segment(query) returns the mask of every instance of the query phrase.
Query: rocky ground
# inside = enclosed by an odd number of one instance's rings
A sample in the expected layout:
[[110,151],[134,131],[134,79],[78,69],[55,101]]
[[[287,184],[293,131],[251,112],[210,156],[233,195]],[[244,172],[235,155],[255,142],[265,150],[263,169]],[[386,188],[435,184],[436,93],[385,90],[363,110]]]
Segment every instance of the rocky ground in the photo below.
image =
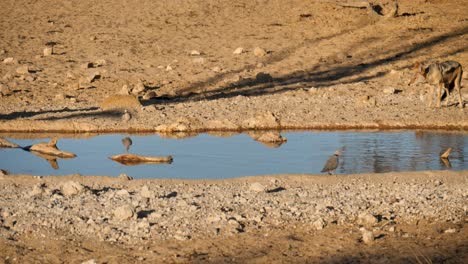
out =
[[464,263],[468,260],[467,207],[468,173],[463,172],[435,172],[395,173],[339,176],[285,175],[212,181],[150,180],[131,180],[123,174],[120,178],[87,176],[41,177],[6,175],[1,178],[0,255],[6,263],[55,262],[81,263],[87,261],[99,263],[145,262],[262,263],[269,262],[400,263]]
[[[0,11],[0,132],[110,132],[114,131],[193,132],[221,130],[292,129],[386,128],[459,130],[463,134],[468,127],[467,108],[461,109],[452,94],[447,108],[428,108],[431,97],[429,87],[420,81],[411,86],[406,85],[412,76],[411,67],[415,62],[455,60],[468,67],[467,37],[468,19],[464,0],[440,1],[400,1],[396,15],[391,0],[373,1],[374,8],[342,6],[345,2],[359,4],[364,1],[265,1],[197,1],[150,0],[134,1],[46,1],[4,0]],[[122,180],[103,177],[36,177],[15,175],[2,176],[0,202],[0,262],[11,263],[44,262],[48,263],[199,262],[263,263],[268,262],[467,263],[468,239],[466,225],[467,171],[453,172],[392,173],[380,175],[352,175],[333,177],[284,175],[219,181]],[[466,69],[462,81],[463,101],[467,102]],[[123,118],[124,109],[131,117]]]

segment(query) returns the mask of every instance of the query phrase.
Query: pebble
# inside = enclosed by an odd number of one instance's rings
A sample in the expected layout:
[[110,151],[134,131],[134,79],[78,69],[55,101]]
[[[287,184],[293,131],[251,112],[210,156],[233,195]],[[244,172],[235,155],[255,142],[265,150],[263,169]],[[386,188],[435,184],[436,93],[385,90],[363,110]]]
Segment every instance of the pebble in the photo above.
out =
[[263,57],[267,55],[267,53],[265,49],[259,47],[255,47],[257,48],[254,48],[253,52],[255,56],[259,57]]
[[326,225],[325,221],[321,218],[317,219],[317,220],[313,222],[313,225],[316,230],[322,230]]
[[16,73],[21,74],[28,74],[30,70],[28,65],[25,65],[21,66],[16,69]]
[[378,223],[378,219],[374,216],[371,214],[367,212],[362,212],[364,213],[359,214],[358,219],[359,219],[359,223],[366,225],[372,226]]
[[73,196],[82,193],[84,190],[84,186],[78,182],[73,181],[69,181],[65,183],[64,183],[61,188],[63,195],[68,196]]
[[135,214],[134,209],[132,206],[128,205],[124,205],[115,209],[113,212],[114,217],[119,220],[127,220],[132,218]]
[[244,51],[245,50],[241,47],[238,48],[233,51],[233,54],[238,55],[243,53]]
[[145,89],[146,89],[144,84],[141,81],[137,83],[132,90],[132,94],[136,95],[141,93],[145,91]]
[[122,180],[127,180],[125,181],[133,180],[133,177],[126,175],[128,174],[123,173],[119,175],[118,178]]
[[96,260],[92,259],[85,261],[80,264],[97,264]]
[[374,236],[373,232],[365,229],[361,229],[362,235],[362,241],[366,244],[372,244],[374,241]]
[[145,185],[141,188],[140,192],[140,196],[144,198],[150,198],[154,197],[154,196],[153,192],[150,191],[148,186],[146,185]]
[[44,56],[51,56],[53,53],[53,47],[51,46],[47,46],[49,47],[44,48],[43,53]]
[[197,56],[201,55],[201,52],[196,50],[192,50],[190,53],[191,56]]
[[13,64],[15,62],[14,58],[10,57],[6,58],[3,60],[4,65],[5,64]]
[[249,190],[256,192],[263,192],[265,191],[265,187],[261,184],[257,182],[250,184]]
[[396,89],[395,88],[391,88],[391,87],[389,88],[385,88],[383,92],[388,95],[394,94],[396,93]]

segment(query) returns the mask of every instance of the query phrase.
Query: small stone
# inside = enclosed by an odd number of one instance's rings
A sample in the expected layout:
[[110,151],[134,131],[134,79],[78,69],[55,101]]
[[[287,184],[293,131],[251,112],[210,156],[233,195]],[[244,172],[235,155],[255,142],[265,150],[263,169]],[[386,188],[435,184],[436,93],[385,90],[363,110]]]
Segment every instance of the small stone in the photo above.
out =
[[243,53],[244,51],[245,50],[241,47],[240,47],[236,49],[235,49],[233,53],[233,54],[238,55]]
[[145,91],[145,86],[141,81],[139,82],[138,82],[132,90],[132,94],[136,95]]
[[128,181],[133,180],[133,177],[126,175],[128,174],[123,173],[118,176],[119,179]]
[[261,184],[257,182],[253,183],[252,183],[249,188],[251,191],[258,192],[263,192],[265,191],[265,187]]
[[362,234],[362,241],[366,244],[372,244],[374,240],[374,236],[373,232],[365,229],[363,229],[361,230]]
[[322,230],[326,225],[325,221],[321,218],[317,219],[317,220],[313,222],[313,225],[316,230]]
[[96,67],[101,67],[106,65],[107,63],[108,62],[104,59],[99,59],[95,61],[94,64]]
[[130,89],[128,85],[123,85],[121,89],[118,93],[118,94],[125,95],[129,95],[130,93]]
[[76,103],[77,101],[78,100],[74,97],[70,97],[69,99],[70,103]]
[[66,74],[66,77],[69,79],[75,79],[76,78],[74,74],[73,73],[68,71]]
[[394,233],[396,229],[395,226],[391,226],[388,230],[388,231],[393,233],[393,231]]
[[44,56],[51,56],[53,53],[53,47],[51,46],[47,46],[49,47],[44,48],[43,53]]
[[451,228],[444,231],[444,233],[446,233],[450,234],[458,232],[458,230],[454,228]]
[[85,261],[80,264],[97,264],[96,260],[92,259]]
[[91,83],[96,80],[100,78],[101,76],[99,72],[94,72],[90,73],[87,77],[87,82],[90,83]]
[[21,66],[16,69],[16,73],[21,74],[28,74],[30,70],[28,65],[25,65]]
[[155,195],[148,189],[150,188],[146,185],[144,185],[141,190],[140,192],[140,196],[144,198],[151,198]]
[[192,58],[192,62],[196,64],[204,64],[206,60],[204,60],[206,59],[202,57],[198,57],[193,59]]
[[10,57],[6,58],[3,60],[4,65],[5,64],[13,64],[15,62],[14,58]]
[[395,94],[396,92],[395,88],[392,88],[391,87],[384,89],[384,90],[383,92],[388,95]]
[[70,181],[63,184],[61,190],[62,188],[62,191],[63,195],[67,196],[71,196],[79,194],[83,192],[84,190],[84,186],[78,182]]
[[218,66],[216,66],[212,68],[213,73],[214,72],[218,72],[217,73],[222,71],[222,69]]
[[168,65],[165,70],[167,71],[171,71],[174,69],[169,65]]
[[128,205],[123,205],[125,206],[121,206],[115,209],[113,213],[116,219],[121,220],[127,220],[132,218],[135,214],[134,209],[132,206]]
[[62,101],[66,99],[66,95],[62,93],[60,93],[55,96],[55,100],[60,101]]
[[263,68],[265,65],[262,63],[257,63],[256,67],[259,68]]
[[253,51],[254,55],[258,57],[263,57],[267,55],[267,53],[265,49],[258,47],[256,47]]
[[45,184],[41,183],[39,184],[37,184],[33,186],[33,189],[29,194],[31,197],[36,196],[42,195],[45,191],[45,186],[46,188]]
[[371,214],[367,212],[360,213],[358,217],[359,223],[371,226],[376,224],[377,222],[378,224],[378,219],[374,216]]
[[197,56],[201,55],[201,52],[200,52],[196,50],[192,50],[190,53],[191,56]]

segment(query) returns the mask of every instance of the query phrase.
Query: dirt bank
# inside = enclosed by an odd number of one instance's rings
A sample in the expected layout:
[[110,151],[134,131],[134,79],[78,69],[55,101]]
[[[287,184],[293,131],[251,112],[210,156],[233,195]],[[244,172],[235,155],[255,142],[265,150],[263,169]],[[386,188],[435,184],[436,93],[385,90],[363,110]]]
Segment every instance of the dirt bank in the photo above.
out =
[[72,264],[94,259],[98,263],[147,262],[261,263],[270,262],[379,262],[386,263],[428,261],[434,263],[464,263],[467,259],[466,201],[468,185],[468,172],[427,172],[328,176],[308,175],[285,175],[241,178],[228,180],[191,181],[183,180],[128,180],[124,178],[81,176],[49,177],[40,178],[31,176],[7,175],[0,178],[2,193],[0,200],[1,215],[0,242],[0,257],[7,263],[41,262],[60,263],[63,259]]
[[[422,83],[407,87],[411,74],[409,68],[415,61],[456,60],[466,67],[468,63],[467,42],[468,22],[463,1],[399,1],[399,16],[390,18],[370,13],[368,9],[342,7],[326,1],[239,1],[234,4],[228,1],[206,4],[194,1],[146,1],[121,3],[84,1],[41,2],[4,1],[0,14],[0,59],[5,62],[0,63],[0,131],[160,131],[238,130],[268,128],[320,129],[353,128],[399,128],[468,129],[467,111],[458,109],[454,94],[450,99],[449,106],[438,109],[427,107],[429,89]],[[114,101],[117,111],[99,109],[105,98],[111,95],[130,92],[139,97],[143,106],[135,108],[132,102]],[[132,120],[126,122],[121,119],[122,109],[131,107]],[[383,14],[389,10],[389,1],[379,1]],[[32,16],[28,10],[42,10]],[[233,54],[241,46],[242,52]]]

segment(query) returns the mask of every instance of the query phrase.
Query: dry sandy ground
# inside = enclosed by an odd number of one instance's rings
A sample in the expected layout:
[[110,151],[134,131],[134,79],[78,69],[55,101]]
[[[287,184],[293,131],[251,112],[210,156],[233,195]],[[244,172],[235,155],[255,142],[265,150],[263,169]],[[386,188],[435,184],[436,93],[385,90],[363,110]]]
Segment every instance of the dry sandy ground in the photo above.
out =
[[[143,131],[154,132],[261,129],[348,128],[424,128],[466,131],[468,127],[467,108],[460,110],[453,94],[448,107],[428,108],[429,88],[421,82],[408,87],[411,65],[417,61],[456,60],[468,69],[468,16],[466,1],[399,1],[399,16],[388,18],[370,13],[368,9],[343,7],[324,1],[246,1],[147,0],[117,1],[45,1],[3,0],[0,11],[0,131],[60,131],[64,132]],[[442,221],[397,224],[408,236],[387,234],[370,246],[360,242],[361,234],[357,227],[331,225],[322,230],[312,230],[309,223],[288,223],[279,228],[253,231],[224,238],[195,238],[188,240],[154,240],[135,243],[113,243],[86,236],[73,236],[65,229],[41,231],[12,233],[2,226],[0,262],[80,262],[93,259],[100,263],[145,262],[302,262],[425,263],[427,257],[433,262],[466,263],[468,239],[465,220],[454,223]],[[129,100],[110,102],[118,111],[100,109],[105,98],[129,90],[137,95],[143,107],[129,108],[132,118],[128,121],[122,120],[123,109],[132,106]],[[30,191],[36,180],[16,178],[14,184],[8,176],[1,184],[20,193]],[[383,7],[382,14],[389,12],[389,1],[374,1]],[[460,188],[466,185],[466,171],[461,173],[462,179],[453,186]],[[462,81],[465,102],[467,102],[466,72]],[[114,185],[110,182],[97,180],[102,187]],[[456,225],[456,233],[444,233],[452,227]],[[43,51],[51,46],[53,50],[51,55]],[[239,46],[244,50],[239,54],[233,53]],[[11,197],[2,196],[5,206]],[[427,174],[410,174],[419,179]],[[120,189],[130,183],[121,183]],[[154,181],[154,185],[167,183]]]
[[[2,1],[0,13],[0,59],[7,59],[6,63],[0,63],[0,83],[3,95],[0,99],[0,130],[93,131],[139,130],[152,131],[197,130],[230,130],[264,128],[434,128],[467,129],[466,110],[457,109],[455,95],[451,96],[449,106],[440,109],[428,108],[428,87],[421,83],[408,87],[411,66],[415,61],[456,60],[464,66],[468,65],[467,39],[468,21],[465,1],[399,1],[399,16],[390,18],[371,14],[368,9],[346,8],[323,1],[223,1],[208,4],[203,1],[98,1],[24,2],[20,1]],[[132,110],[133,118],[128,122],[121,121],[121,112],[102,111],[98,108],[106,97],[121,92],[124,85],[138,94],[144,107]],[[384,13],[388,11],[388,1],[377,1]],[[52,55],[44,56],[44,48],[54,46]],[[129,107],[125,102],[114,102],[118,107]],[[244,48],[241,54],[232,54],[239,47]],[[260,124],[266,116],[269,122]],[[42,11],[31,15],[30,10]]]

